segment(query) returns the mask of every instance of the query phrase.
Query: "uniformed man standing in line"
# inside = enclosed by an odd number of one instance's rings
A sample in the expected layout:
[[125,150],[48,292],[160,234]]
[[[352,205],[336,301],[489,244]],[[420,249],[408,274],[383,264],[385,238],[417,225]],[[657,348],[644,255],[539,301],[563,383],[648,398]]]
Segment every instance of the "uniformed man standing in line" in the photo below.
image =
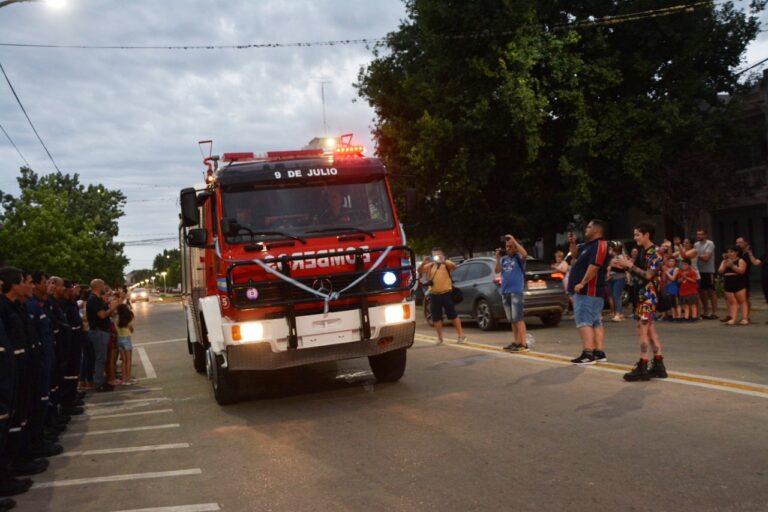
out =
[[29,349],[31,345],[25,327],[27,318],[26,311],[22,303],[31,296],[31,276],[16,268],[7,267],[0,269],[0,279],[3,283],[0,298],[0,320],[9,339],[13,353],[13,395],[7,427],[8,434],[5,441],[5,446],[0,457],[4,462],[0,465],[0,471],[11,470],[9,476],[1,476],[0,495],[11,495],[26,491],[33,484],[30,479],[17,480],[10,475],[32,475],[46,470],[48,465],[46,460],[21,462],[29,453],[29,445],[25,429],[29,410],[31,381],[29,370]]
[[48,457],[60,454],[63,450],[61,446],[44,440],[44,427],[52,415],[51,396],[55,391],[52,379],[56,362],[56,345],[54,335],[53,320],[49,297],[49,278],[44,272],[36,271],[32,273],[33,295],[26,301],[25,306],[29,321],[40,344],[39,358],[37,362],[36,379],[36,386],[31,405],[28,429],[32,455],[36,457]]
[[[8,466],[9,461],[4,458],[5,446],[8,433],[8,425],[13,404],[15,375],[14,352],[13,345],[6,333],[4,325],[0,319],[0,512],[5,512],[15,506],[15,501],[9,498],[2,498],[2,496],[10,496],[25,492],[30,487],[26,484],[13,478],[9,475]],[[0,281],[0,287],[2,287],[2,281]]]
[[61,383],[62,402],[66,405],[73,407],[79,407],[84,405],[85,392],[77,390],[83,347],[87,341],[86,333],[83,329],[83,321],[80,315],[77,301],[80,295],[80,285],[64,279],[61,297],[59,303],[66,316],[67,322],[71,328],[71,344],[67,359],[63,368],[63,377]]
[[60,414],[72,416],[83,414],[82,401],[74,403],[79,400],[76,394],[77,377],[74,378],[74,387],[66,385],[68,381],[72,381],[71,375],[68,379],[67,369],[71,354],[76,349],[73,347],[74,333],[66,310],[70,307],[66,298],[65,280],[59,277],[53,276],[50,280],[49,290],[57,351],[56,353],[57,361],[54,384],[57,389],[57,402]]

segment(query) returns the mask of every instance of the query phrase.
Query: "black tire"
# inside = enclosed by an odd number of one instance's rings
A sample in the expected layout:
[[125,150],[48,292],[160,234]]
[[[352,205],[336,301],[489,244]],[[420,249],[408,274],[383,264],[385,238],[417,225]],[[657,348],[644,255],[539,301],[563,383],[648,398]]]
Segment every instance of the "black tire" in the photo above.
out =
[[224,360],[222,356],[211,353],[210,356],[212,358],[211,379],[214,396],[219,405],[228,405],[236,403],[239,399],[239,375],[222,367]]
[[396,350],[373,356],[369,356],[369,363],[372,371],[377,380],[383,382],[393,382],[397,381],[403,376],[406,366],[407,359],[406,348]]
[[476,302],[474,315],[479,328],[484,331],[488,331],[496,329],[498,326],[498,320],[494,317],[489,303],[484,298]]
[[432,318],[430,303],[430,297],[427,293],[424,298],[423,303],[423,311],[426,322],[431,326],[434,326],[434,322]]
[[541,318],[542,323],[547,327],[556,327],[560,322],[562,317],[562,313],[549,313],[551,314],[542,315]]
[[206,373],[206,360],[205,349],[200,342],[191,343],[192,347],[193,365],[194,368],[197,373],[204,374]]

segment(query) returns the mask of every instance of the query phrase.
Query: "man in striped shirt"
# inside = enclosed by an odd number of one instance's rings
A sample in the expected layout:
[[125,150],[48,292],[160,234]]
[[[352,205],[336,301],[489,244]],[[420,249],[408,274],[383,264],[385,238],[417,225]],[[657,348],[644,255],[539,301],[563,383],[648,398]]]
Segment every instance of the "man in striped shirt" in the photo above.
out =
[[608,253],[608,244],[604,239],[605,223],[598,219],[592,219],[585,228],[585,243],[579,248],[576,244],[576,236],[569,234],[570,253],[576,258],[570,270],[568,281],[568,293],[573,297],[574,311],[574,318],[582,343],[582,352],[580,356],[572,360],[572,364],[587,365],[608,361],[603,347],[605,336],[602,320],[602,312],[604,305],[604,295],[608,265],[610,260]]

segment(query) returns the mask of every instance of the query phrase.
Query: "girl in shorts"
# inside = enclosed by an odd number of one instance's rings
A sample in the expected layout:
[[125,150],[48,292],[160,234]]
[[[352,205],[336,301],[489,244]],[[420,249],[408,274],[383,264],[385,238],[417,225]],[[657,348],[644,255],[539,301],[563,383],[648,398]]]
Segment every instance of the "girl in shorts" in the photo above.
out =
[[683,310],[683,318],[687,321],[697,321],[699,317],[698,312],[698,296],[699,292],[698,285],[698,275],[696,271],[692,266],[690,259],[684,258],[680,264],[680,271],[678,275],[678,279],[680,284],[680,300]]
[[133,323],[134,315],[130,308],[127,304],[120,304],[117,309],[118,318],[117,323],[117,341],[122,363],[122,385],[132,385],[136,381],[131,377],[132,359],[132,334],[134,330]]

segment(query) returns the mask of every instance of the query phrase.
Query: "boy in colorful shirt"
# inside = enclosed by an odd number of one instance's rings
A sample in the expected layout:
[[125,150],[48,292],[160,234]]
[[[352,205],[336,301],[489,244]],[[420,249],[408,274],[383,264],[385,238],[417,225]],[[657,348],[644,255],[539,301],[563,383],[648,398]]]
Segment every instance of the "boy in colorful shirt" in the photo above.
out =
[[[640,348],[640,359],[632,371],[624,375],[624,379],[628,381],[646,381],[653,377],[660,378],[666,378],[667,374],[663,360],[661,343],[654,322],[654,315],[658,301],[659,284],[658,279],[663,260],[657,248],[652,240],[655,233],[655,227],[649,223],[639,223],[634,229],[633,237],[640,250],[637,258],[634,262],[625,257],[617,258],[616,265],[627,269],[631,275],[639,277],[642,281],[639,290],[636,314],[638,318],[638,329]],[[649,344],[655,356],[649,368],[648,350]]]

